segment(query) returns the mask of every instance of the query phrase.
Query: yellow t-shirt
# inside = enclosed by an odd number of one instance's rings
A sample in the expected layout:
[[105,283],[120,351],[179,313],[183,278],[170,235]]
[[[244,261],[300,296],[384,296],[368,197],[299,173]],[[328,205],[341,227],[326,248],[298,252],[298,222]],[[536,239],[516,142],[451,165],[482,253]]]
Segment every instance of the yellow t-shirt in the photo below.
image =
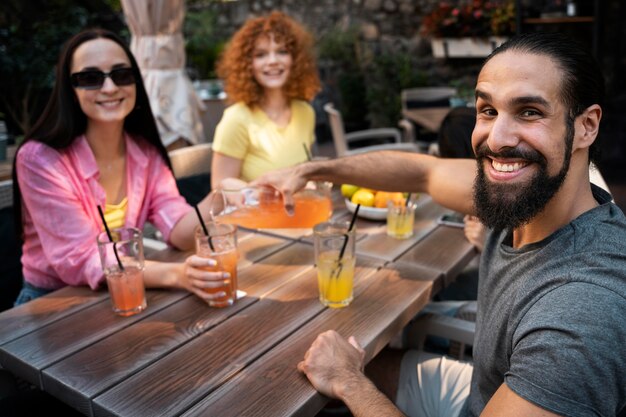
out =
[[[124,226],[126,217],[127,207],[128,200],[126,196],[120,203],[116,204],[106,204],[105,207],[104,215],[107,225],[110,230]],[[103,228],[104,231],[104,225]]]
[[227,156],[242,160],[241,180],[250,181],[271,170],[295,165],[308,159],[303,147],[303,143],[310,149],[314,141],[315,115],[312,107],[307,102],[300,100],[291,100],[291,118],[289,124],[283,128],[278,127],[259,107],[250,108],[241,102],[228,107],[216,128],[212,149]]

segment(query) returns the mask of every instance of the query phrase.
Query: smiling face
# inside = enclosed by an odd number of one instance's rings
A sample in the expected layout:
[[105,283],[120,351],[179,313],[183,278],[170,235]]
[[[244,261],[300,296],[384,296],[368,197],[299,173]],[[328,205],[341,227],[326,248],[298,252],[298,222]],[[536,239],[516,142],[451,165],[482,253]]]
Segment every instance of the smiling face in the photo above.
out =
[[477,156],[478,170],[474,197],[478,215],[485,224],[495,229],[514,228],[527,223],[541,211],[561,187],[569,169],[574,135],[573,120],[568,120],[568,111],[560,97],[560,71],[554,61],[547,56],[511,51],[507,51],[493,57],[483,68],[479,76],[476,89],[477,99],[477,121],[472,137],[473,148]]
[[252,69],[254,78],[264,90],[279,90],[283,88],[288,81],[292,64],[292,56],[283,43],[277,43],[271,34],[268,36],[261,36],[256,40],[253,54]]
[[[136,98],[136,85],[117,86],[110,77],[106,77],[101,88],[93,89],[74,88],[75,94],[82,110],[85,114],[89,123],[123,123],[124,119],[134,109]],[[72,58],[71,74],[88,70],[98,70],[107,73],[118,68],[131,68],[131,62],[124,51],[118,44],[111,40],[103,38],[99,38],[83,43],[76,49]]]

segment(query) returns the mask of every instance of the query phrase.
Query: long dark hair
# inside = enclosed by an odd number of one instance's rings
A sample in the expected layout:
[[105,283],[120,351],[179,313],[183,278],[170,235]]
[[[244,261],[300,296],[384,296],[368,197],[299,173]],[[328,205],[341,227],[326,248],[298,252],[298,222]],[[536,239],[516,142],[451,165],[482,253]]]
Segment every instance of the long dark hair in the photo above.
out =
[[[112,32],[102,29],[94,28],[85,30],[75,35],[67,41],[60,55],[56,68],[56,80],[49,100],[42,114],[34,125],[25,135],[25,139],[16,152],[16,158],[20,148],[29,141],[36,141],[41,142],[55,149],[62,149],[68,147],[81,135],[85,133],[87,125],[87,116],[83,113],[70,81],[70,74],[73,55],[76,49],[85,42],[101,38],[109,39],[119,45],[127,55],[134,73],[136,82],[136,103],[134,108],[124,120],[124,130],[134,137],[141,137],[157,149],[167,165],[171,170],[171,164],[166,150],[161,141],[138,65],[133,55],[122,39]],[[21,211],[21,194],[17,177],[16,164],[14,163],[12,173],[13,179],[14,211],[17,235],[21,239],[23,229]]]

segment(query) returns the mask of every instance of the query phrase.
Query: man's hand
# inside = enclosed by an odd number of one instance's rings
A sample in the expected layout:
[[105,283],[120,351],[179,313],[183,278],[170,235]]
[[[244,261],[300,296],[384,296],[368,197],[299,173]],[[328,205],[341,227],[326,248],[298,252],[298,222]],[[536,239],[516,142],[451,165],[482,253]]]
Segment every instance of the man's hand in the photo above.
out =
[[474,245],[480,253],[482,252],[484,247],[487,231],[487,229],[477,217],[469,215],[465,215],[464,220],[465,224],[464,229],[464,233],[468,241]]
[[365,352],[352,336],[348,341],[332,330],[320,334],[305,354],[303,361],[298,364],[298,370],[304,373],[316,390],[325,395],[334,398],[340,398],[347,385],[357,383],[361,380],[366,378],[363,373]]
[[282,196],[286,211],[291,215],[294,211],[294,205],[293,194],[297,191],[305,187],[307,180],[304,167],[313,163],[306,163],[294,167],[286,168],[269,172],[263,175],[250,183],[251,186],[268,186],[274,188],[280,192]]

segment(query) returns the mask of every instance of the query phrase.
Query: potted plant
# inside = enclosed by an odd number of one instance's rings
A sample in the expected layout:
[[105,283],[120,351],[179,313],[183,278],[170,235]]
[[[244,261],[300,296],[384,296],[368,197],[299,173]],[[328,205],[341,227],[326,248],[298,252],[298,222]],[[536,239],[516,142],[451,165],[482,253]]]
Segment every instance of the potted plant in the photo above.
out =
[[422,35],[431,37],[431,43],[434,57],[481,57],[486,56],[496,47],[505,41],[515,30],[515,6],[513,0],[460,0],[455,4],[449,1],[440,2],[432,12],[424,17],[421,29]]

